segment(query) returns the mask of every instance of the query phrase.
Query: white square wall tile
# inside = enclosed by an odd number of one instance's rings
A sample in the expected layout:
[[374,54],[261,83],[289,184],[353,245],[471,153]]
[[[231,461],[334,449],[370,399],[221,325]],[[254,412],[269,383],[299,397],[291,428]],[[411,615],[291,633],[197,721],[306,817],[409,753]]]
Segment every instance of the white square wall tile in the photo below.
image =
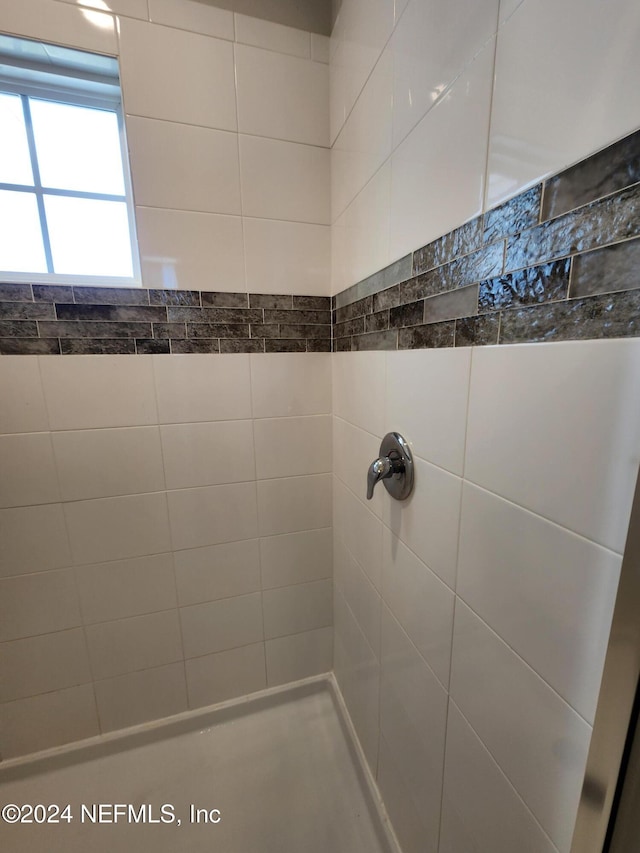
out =
[[265,668],[265,652],[263,643],[257,643],[247,646],[187,660],[186,669],[190,709],[218,703],[240,696],[244,696],[263,689],[267,686]]
[[265,590],[263,594],[263,605],[265,638],[270,639],[324,627],[332,624],[332,581],[329,579],[275,589]]
[[380,672],[379,661],[363,635],[341,593],[335,591],[334,602],[334,618],[335,622],[334,643],[334,671],[350,716],[363,749],[368,764],[375,777],[377,762],[379,731]]
[[331,415],[326,415],[291,418],[262,419],[254,421],[257,479],[266,479],[299,475],[331,472],[332,452]]
[[391,207],[390,209],[391,187],[391,160],[388,160],[376,173],[356,197],[345,211],[335,222],[332,229],[332,292],[337,293],[383,268],[399,256],[391,257],[389,248]]
[[177,550],[255,538],[258,532],[255,483],[251,482],[171,491],[167,493],[173,548]]
[[344,486],[338,479],[334,477],[333,492],[333,512],[335,536],[341,537],[346,547],[374,585],[379,590],[381,586],[382,568],[382,544],[383,526],[382,521],[369,510],[366,505]]
[[394,98],[393,135],[395,148],[475,55],[496,30],[499,0],[464,0],[460,2],[443,4],[429,0],[409,4],[390,41],[390,49],[393,56]]
[[138,206],[136,210],[136,223],[143,283],[146,288],[208,290],[238,292],[246,291],[242,226],[241,217],[177,210],[172,210]]
[[49,429],[49,425],[40,376],[37,356],[4,356],[0,362],[0,398],[5,401],[10,401],[10,405],[3,404],[0,410],[0,433],[42,432]]
[[243,221],[246,259],[247,289],[253,293],[274,293],[306,295],[329,295],[330,269],[330,226],[265,219],[260,219],[245,217]]
[[0,507],[8,507],[52,503],[60,500],[60,495],[50,436],[49,432],[17,434],[0,436],[0,469],[2,473],[0,480]]
[[250,358],[248,354],[183,355],[159,356],[154,360],[154,367],[158,404],[159,419],[162,424],[245,419],[251,417]]
[[[60,503],[0,510],[0,576],[9,576],[29,573],[67,566],[71,563],[71,558],[63,510]],[[38,530],[38,536],[33,535],[34,530]]]
[[174,489],[248,481],[255,479],[253,425],[250,420],[166,425],[161,427],[162,447],[167,488]]
[[330,626],[290,636],[269,640],[265,643],[268,686],[273,686],[332,671],[332,652],[333,630]]
[[387,608],[382,609],[382,627],[380,707],[380,724],[381,734],[393,753],[396,770],[408,790],[410,800],[424,817],[426,849],[436,851],[441,800],[448,696]]
[[124,359],[120,356],[98,355],[69,355],[63,359],[57,356],[41,356],[40,361],[44,390],[52,430],[84,429],[155,424],[157,419],[151,356],[139,356],[134,359]]
[[368,644],[379,659],[380,653],[381,613],[381,597],[363,570],[349,552],[340,537],[336,536],[334,547],[334,557],[335,569],[334,582],[340,590]]
[[30,0],[29,4],[21,3],[4,3],[2,11],[2,26],[3,32],[110,55],[118,55],[117,32],[113,16],[96,11],[89,12],[74,8],[67,4],[53,3],[48,0]]
[[367,472],[372,462],[380,456],[381,439],[339,417],[333,416],[333,469],[337,477],[362,501],[366,501],[366,507],[381,519],[384,500],[384,486],[375,488],[372,500],[367,500]]
[[640,387],[640,340],[622,339],[476,348],[473,355],[465,478],[608,548],[623,552],[640,453],[640,432],[635,401]]
[[266,537],[260,540],[260,560],[263,588],[266,589],[321,579],[332,576],[332,528],[326,528]]
[[302,358],[297,354],[278,353],[270,354],[251,355],[251,387],[253,403],[253,414],[255,418],[263,418],[320,414],[329,414],[331,410],[331,366],[334,355],[321,353],[308,353]]
[[458,568],[457,592],[486,622],[589,722],[593,721],[609,634],[621,563],[619,556],[466,482],[464,488]]
[[0,642],[77,627],[82,624],[78,599],[72,570],[67,569],[61,571],[45,572],[0,580]]
[[235,37],[237,42],[267,49],[283,54],[287,54],[307,59],[310,58],[310,32],[237,13],[233,16],[235,20]]
[[524,1],[525,0],[500,0],[499,23],[501,25],[509,18]]
[[260,590],[260,562],[258,540],[254,539],[174,552],[174,557],[178,602],[182,606],[247,594]]
[[0,703],[90,682],[91,675],[84,633],[81,627],[49,634],[7,642],[0,645]]
[[367,352],[337,353],[332,355],[333,381],[333,413],[366,431],[381,438],[384,434],[384,407],[381,403],[385,387],[385,353],[372,351]]
[[178,610],[173,610],[87,626],[86,633],[93,674],[97,680],[183,660]]
[[86,684],[23,699],[0,705],[0,726],[2,730],[2,752],[4,760],[99,735],[99,727],[93,685]]
[[152,22],[168,26],[191,31],[204,35],[230,40],[234,39],[234,30],[233,13],[227,10],[219,8],[191,0],[149,0],[149,17]]
[[498,853],[512,853],[516,851],[529,851],[537,853],[556,853],[556,849],[455,705],[450,702],[447,729],[447,742],[440,848],[440,853],[459,853],[463,850],[481,849]]
[[473,613],[458,599],[456,606],[451,684],[451,696],[515,788],[559,849],[569,850],[582,786],[592,728]]
[[148,427],[72,431],[62,431],[51,434],[63,501],[71,501],[129,494],[138,494],[163,490],[165,482],[159,428]]
[[[523,3],[500,29],[497,48],[491,129],[487,205],[493,206],[541,178],[558,171],[637,129],[640,106],[640,92],[633,82],[640,72],[640,60],[633,39],[624,38],[623,33],[636,32],[640,23],[640,11],[635,3],[622,0],[604,6],[595,0],[582,3],[578,20],[570,5],[543,0],[534,4]],[[538,59],[534,66],[520,60],[533,49]],[[554,129],[553,143],[543,128]],[[515,4],[512,0],[505,11],[513,11]]]
[[329,70],[326,65],[249,46],[238,44],[235,48],[236,69],[238,93],[238,123],[240,132],[327,147],[329,143],[328,112],[329,84]]
[[[488,130],[493,72],[494,45],[492,40],[474,60],[448,92],[396,149],[392,157],[390,257],[395,259],[426,244],[482,211]],[[449,179],[452,174],[456,175],[455,184]]]
[[127,115],[127,132],[131,162],[132,180],[136,203],[143,206],[222,214],[241,214],[238,148],[236,134],[202,127]]
[[191,658],[261,642],[264,638],[261,593],[246,595],[180,608],[185,658]]
[[66,503],[64,509],[74,563],[80,565],[165,552],[171,549],[168,525],[167,502],[164,492]]
[[449,348],[386,353],[386,398],[384,431],[399,431],[409,443],[414,454],[453,473],[461,475],[463,470],[468,398],[471,364],[471,348]]
[[76,568],[76,582],[85,624],[113,620],[170,609],[176,606],[176,596],[172,554],[159,554],[150,556],[80,567]]
[[331,526],[331,474],[319,474],[315,475],[257,481],[259,527],[261,536],[266,536]]
[[383,536],[382,593],[385,602],[440,681],[444,686],[448,688],[453,634],[454,593],[385,526]]
[[414,461],[415,475],[414,491],[406,501],[399,502],[386,495],[383,520],[396,536],[406,545],[437,575],[451,588],[455,588],[455,579],[462,482],[459,478],[416,457]]
[[[231,43],[202,35],[131,20],[123,19],[120,23],[120,70],[126,113],[227,130],[236,130],[236,119],[233,56],[233,47]],[[194,9],[182,9],[185,15]]]
[[434,828],[425,824],[426,813],[423,807],[417,808],[412,801],[410,788],[398,769],[393,751],[387,744],[382,734],[380,740],[376,781],[397,838],[404,853],[422,853],[433,848],[424,846],[427,838],[432,842]]
[[390,51],[384,51],[366,83],[351,113],[331,149],[331,191],[332,221],[335,221],[390,155],[392,147],[393,70]]
[[120,729],[187,711],[187,700],[184,664],[181,662],[168,665],[126,674],[113,678],[96,682],[95,687],[97,705],[103,732]]
[[[116,14],[148,21],[148,5],[147,0],[108,0],[108,6],[110,11]],[[105,0],[60,0],[60,2],[65,2],[87,8],[99,10],[105,8]]]
[[331,140],[334,140],[352,108],[393,29],[395,22],[394,7],[398,16],[402,10],[404,2],[389,3],[384,0],[356,0],[341,7],[335,23],[331,39]]
[[330,151],[325,148],[240,134],[239,139],[243,214],[246,216],[287,220],[325,225],[330,225]]

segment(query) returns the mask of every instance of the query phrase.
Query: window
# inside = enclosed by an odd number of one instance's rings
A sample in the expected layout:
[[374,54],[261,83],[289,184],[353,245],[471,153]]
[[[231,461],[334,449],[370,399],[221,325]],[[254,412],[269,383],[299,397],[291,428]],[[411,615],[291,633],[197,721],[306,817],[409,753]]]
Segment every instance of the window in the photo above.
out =
[[135,246],[134,217],[126,155],[117,63],[115,59],[7,36],[0,36],[0,275],[4,280],[21,281],[127,284],[139,283],[139,266]]

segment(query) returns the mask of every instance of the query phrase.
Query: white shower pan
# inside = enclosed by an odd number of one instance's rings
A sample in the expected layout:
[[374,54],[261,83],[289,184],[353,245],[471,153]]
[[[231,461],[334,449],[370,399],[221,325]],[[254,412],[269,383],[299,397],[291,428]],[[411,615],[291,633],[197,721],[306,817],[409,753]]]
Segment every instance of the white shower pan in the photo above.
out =
[[[13,853],[170,853],[377,853],[400,853],[332,676],[322,676],[205,709],[0,765],[0,806],[13,805],[6,816],[11,820],[19,813],[20,823],[0,822],[0,849]],[[28,806],[46,806],[30,812]]]

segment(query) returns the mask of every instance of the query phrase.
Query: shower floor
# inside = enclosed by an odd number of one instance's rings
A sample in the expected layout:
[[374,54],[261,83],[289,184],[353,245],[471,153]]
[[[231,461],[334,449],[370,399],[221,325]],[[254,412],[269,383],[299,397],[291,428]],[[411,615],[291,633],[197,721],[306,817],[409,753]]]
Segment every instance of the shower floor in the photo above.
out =
[[[70,806],[71,821],[52,824],[0,824],[0,849],[13,853],[114,853],[301,853],[389,853],[393,850],[351,748],[329,689],[313,687],[282,701],[286,694],[240,703],[238,707],[130,735],[0,771],[0,804]],[[114,804],[132,805],[134,814],[115,809]],[[148,822],[128,822],[141,816]],[[32,819],[44,817],[37,809]]]

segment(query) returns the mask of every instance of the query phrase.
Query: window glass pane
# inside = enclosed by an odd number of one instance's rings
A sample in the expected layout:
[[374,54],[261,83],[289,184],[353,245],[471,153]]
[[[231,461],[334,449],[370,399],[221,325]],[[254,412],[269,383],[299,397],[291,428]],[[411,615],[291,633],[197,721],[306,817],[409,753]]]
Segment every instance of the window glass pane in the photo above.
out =
[[124,184],[117,116],[115,112],[30,98],[31,112],[42,186],[53,188],[124,195]]
[[22,105],[20,97],[12,94],[0,93],[0,182],[7,183],[33,185],[33,178]]
[[35,195],[27,192],[16,192],[0,190],[0,233],[3,237],[0,241],[0,269],[5,271],[24,272],[47,272],[46,262],[40,226],[40,222]]
[[59,274],[90,275],[132,277],[133,273],[127,211],[125,202],[118,202],[45,195],[45,205],[55,272]]

